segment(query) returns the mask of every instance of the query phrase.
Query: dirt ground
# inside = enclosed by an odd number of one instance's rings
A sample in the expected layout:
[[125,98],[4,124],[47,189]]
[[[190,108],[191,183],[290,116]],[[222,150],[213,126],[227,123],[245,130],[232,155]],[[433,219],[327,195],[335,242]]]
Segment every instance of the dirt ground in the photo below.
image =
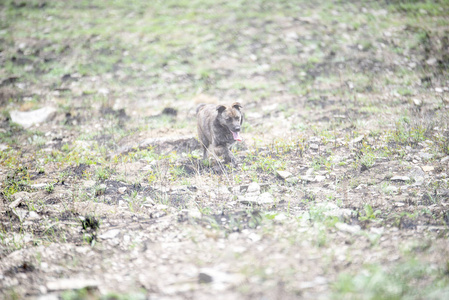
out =
[[[228,3],[207,0],[191,1],[10,1],[0,2],[0,298],[11,299],[449,299],[449,22],[447,1],[233,1]],[[237,167],[202,160],[202,150],[197,140],[195,109],[199,103],[225,103],[242,102],[244,111],[243,138],[232,150],[239,163]],[[32,113],[39,110],[36,123]]]

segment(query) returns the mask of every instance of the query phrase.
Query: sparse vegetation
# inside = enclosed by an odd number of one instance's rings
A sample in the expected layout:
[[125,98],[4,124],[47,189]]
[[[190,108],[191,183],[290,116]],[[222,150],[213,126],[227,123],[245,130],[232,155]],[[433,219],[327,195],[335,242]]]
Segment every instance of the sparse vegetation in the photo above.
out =
[[[364,2],[319,0],[312,4],[304,0],[282,1],[174,1],[7,1],[0,4],[0,298],[46,297],[48,291],[63,299],[230,298],[260,298],[275,299],[328,297],[338,299],[448,299],[449,281],[448,209],[449,117],[448,1],[396,1]],[[244,105],[243,141],[232,150],[239,163],[236,168],[211,159],[204,161],[196,136],[195,108],[198,102],[240,102]],[[16,114],[44,107],[56,107],[56,112],[38,124],[23,127]]]

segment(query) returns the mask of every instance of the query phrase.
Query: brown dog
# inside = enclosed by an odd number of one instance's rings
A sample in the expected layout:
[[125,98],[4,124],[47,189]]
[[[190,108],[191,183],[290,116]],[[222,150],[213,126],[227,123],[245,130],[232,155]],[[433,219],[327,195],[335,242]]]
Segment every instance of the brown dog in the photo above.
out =
[[242,141],[240,134],[241,127],[243,120],[243,115],[241,111],[242,105],[236,101],[231,106],[208,104],[200,104],[197,108],[197,125],[199,138],[204,150],[203,155],[203,159],[206,159],[208,151],[217,156],[223,156],[226,163],[232,162],[236,166],[236,161],[230,150],[233,144],[237,141]]

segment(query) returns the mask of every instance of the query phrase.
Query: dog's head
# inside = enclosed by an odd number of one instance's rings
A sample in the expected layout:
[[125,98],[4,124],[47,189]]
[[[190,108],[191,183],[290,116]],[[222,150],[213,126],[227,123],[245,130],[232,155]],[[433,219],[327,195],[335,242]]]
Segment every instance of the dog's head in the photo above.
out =
[[232,133],[234,140],[238,141],[242,141],[240,134],[241,127],[243,120],[243,115],[241,111],[242,105],[238,102],[234,102],[231,106],[219,105],[217,107],[218,114],[217,118],[219,122],[222,126],[227,128]]

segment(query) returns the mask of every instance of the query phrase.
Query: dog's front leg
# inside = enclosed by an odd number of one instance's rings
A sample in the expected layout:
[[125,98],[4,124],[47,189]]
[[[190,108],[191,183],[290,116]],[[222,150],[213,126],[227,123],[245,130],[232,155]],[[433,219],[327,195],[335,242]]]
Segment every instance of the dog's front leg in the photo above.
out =
[[234,166],[235,168],[237,165],[237,161],[233,154],[232,153],[229,148],[224,147],[224,152],[223,154],[226,165],[228,163],[232,163]]

